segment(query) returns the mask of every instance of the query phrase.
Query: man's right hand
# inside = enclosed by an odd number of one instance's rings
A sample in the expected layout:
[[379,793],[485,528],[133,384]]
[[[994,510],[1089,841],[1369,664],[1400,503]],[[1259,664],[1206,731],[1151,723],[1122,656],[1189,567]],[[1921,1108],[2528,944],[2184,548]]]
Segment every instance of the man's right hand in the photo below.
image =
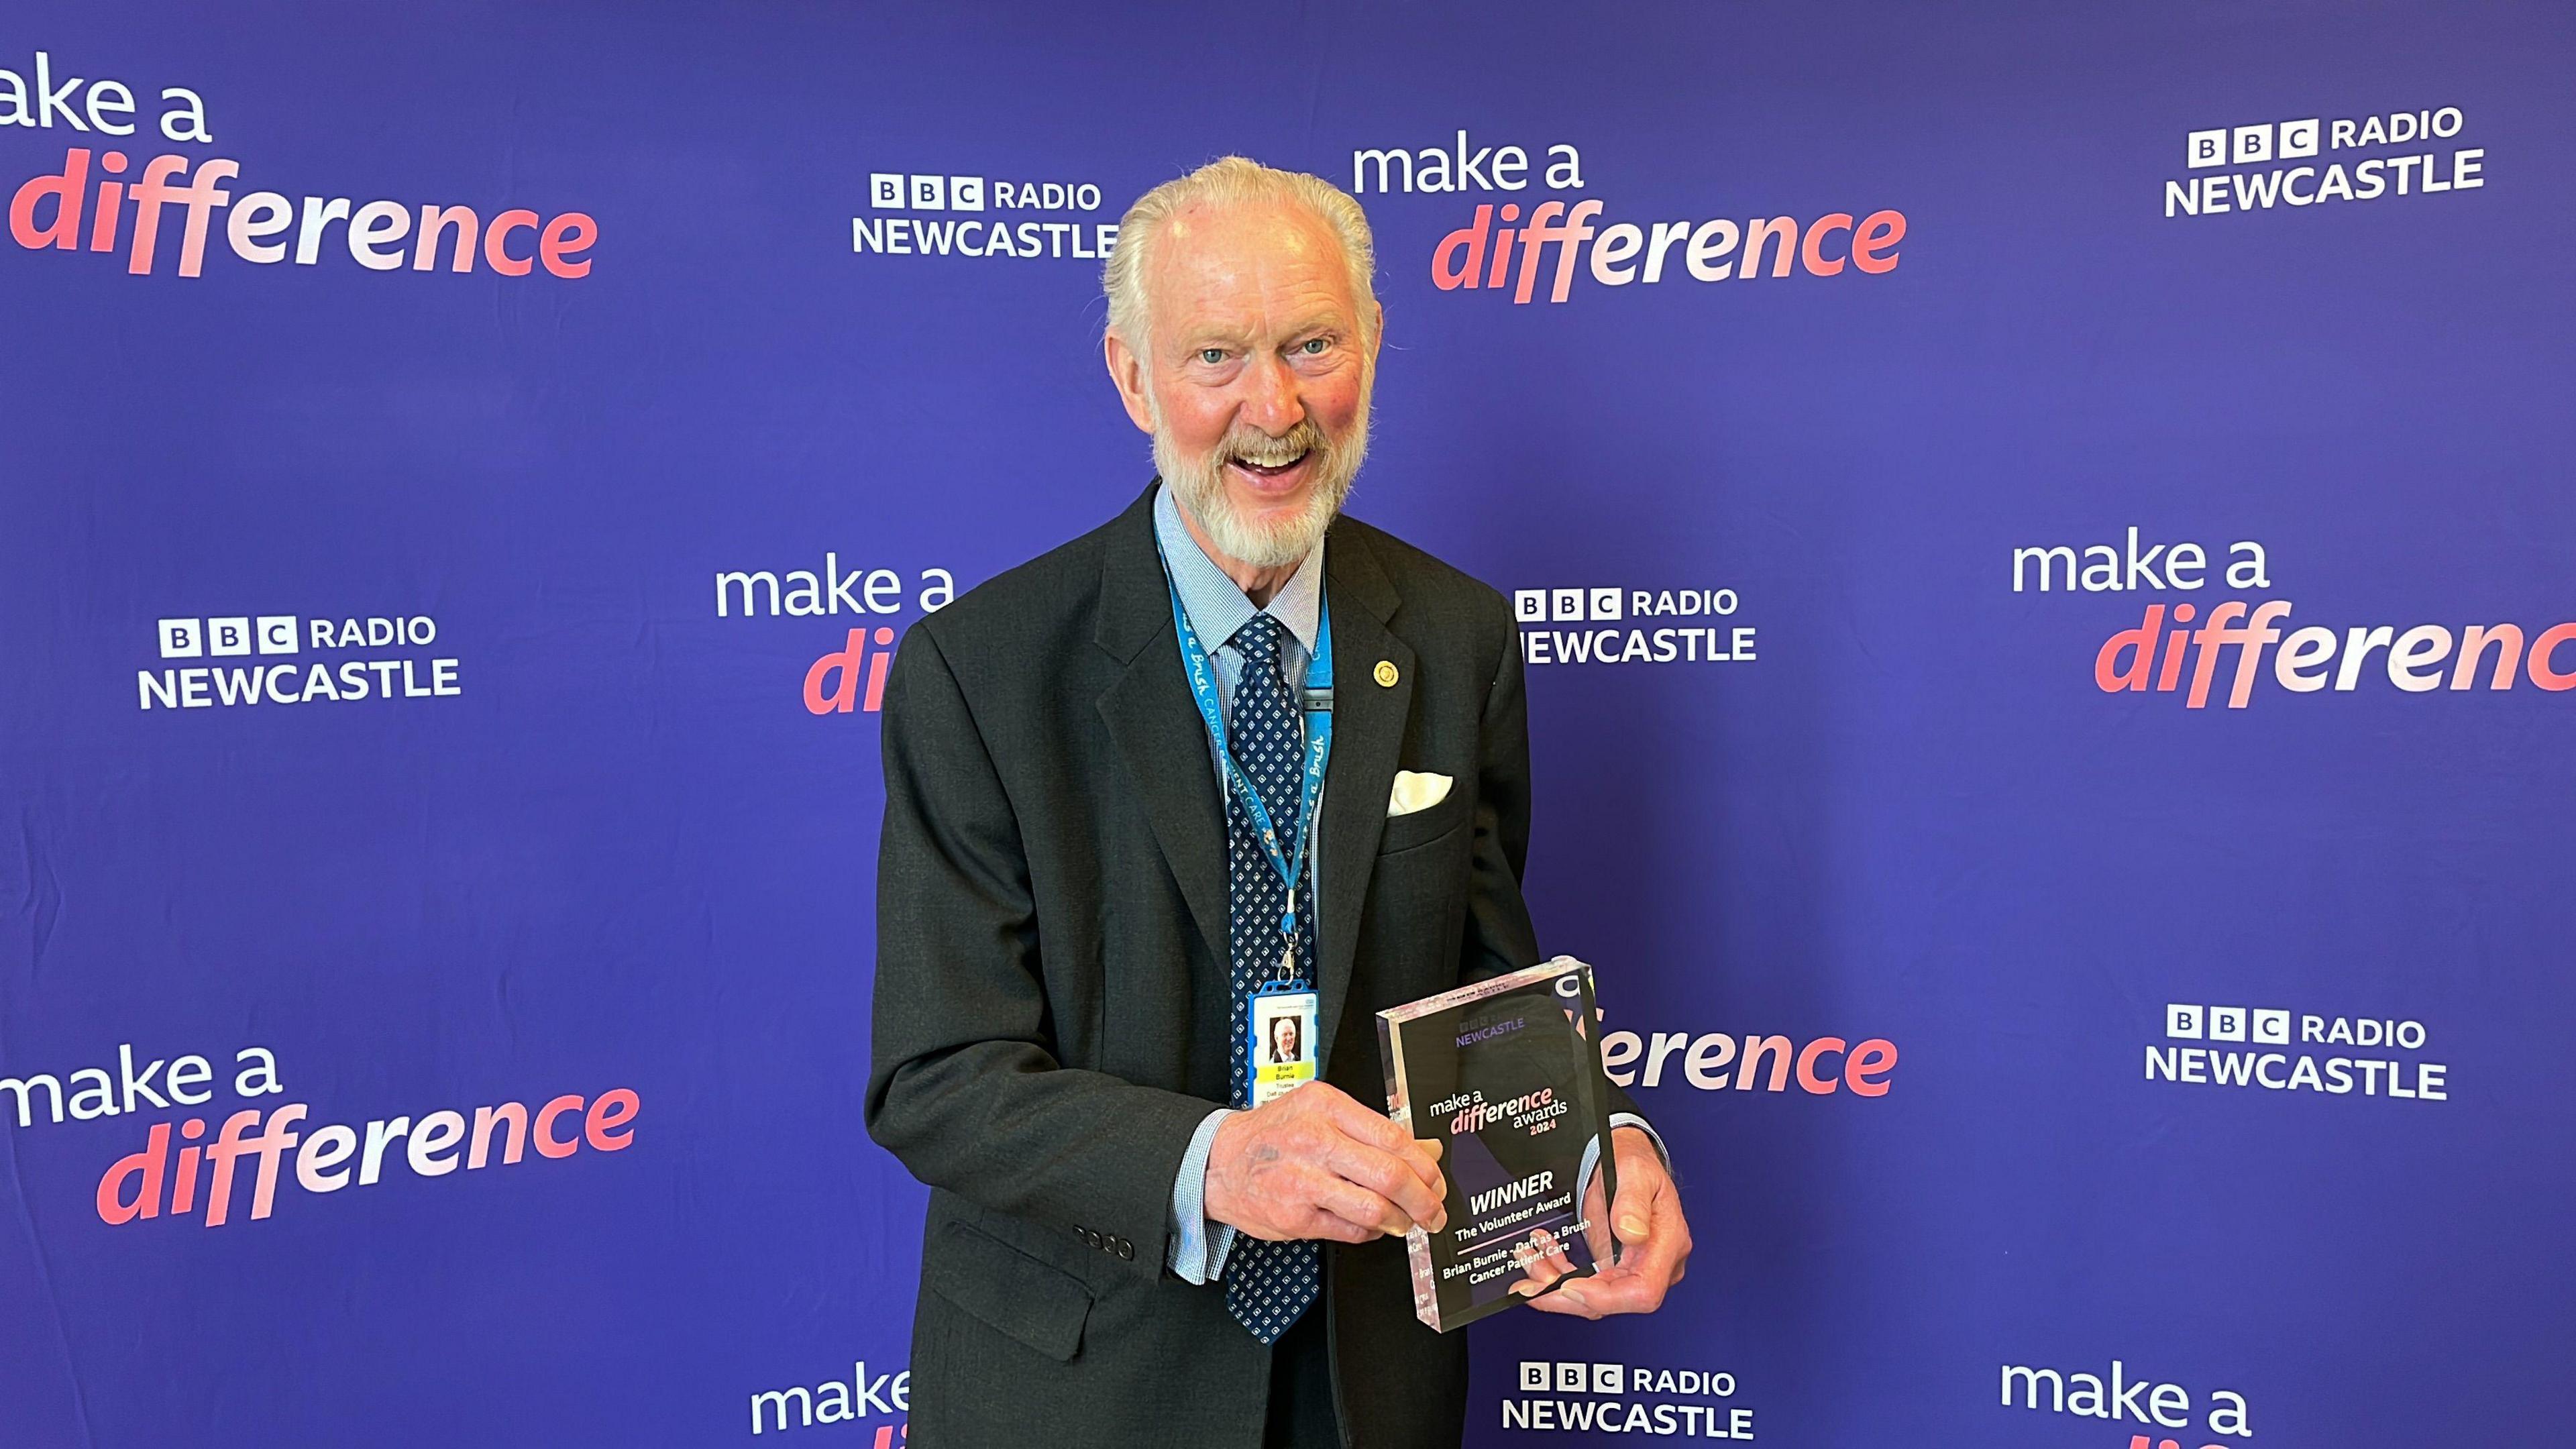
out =
[[1437,1165],[1440,1143],[1412,1139],[1383,1113],[1373,1112],[1332,1085],[1318,1081],[1303,1085],[1261,1107],[1232,1113],[1218,1125],[1208,1158],[1204,1199],[1207,1215],[1255,1238],[1270,1240],[1322,1239],[1360,1244],[1382,1235],[1401,1235],[1417,1224],[1431,1231],[1445,1226],[1445,1184]]

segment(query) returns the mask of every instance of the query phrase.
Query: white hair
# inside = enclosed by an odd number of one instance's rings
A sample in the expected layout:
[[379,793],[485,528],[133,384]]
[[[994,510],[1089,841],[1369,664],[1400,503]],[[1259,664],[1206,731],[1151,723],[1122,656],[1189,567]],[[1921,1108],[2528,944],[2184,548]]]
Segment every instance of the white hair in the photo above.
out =
[[1103,285],[1108,301],[1107,329],[1142,353],[1150,324],[1143,282],[1152,250],[1169,218],[1182,210],[1199,205],[1224,206],[1282,202],[1302,207],[1329,226],[1342,249],[1362,329],[1372,329],[1375,310],[1373,236],[1364,212],[1353,197],[1321,177],[1269,167],[1240,156],[1227,156],[1157,186],[1138,198],[1123,215],[1116,242],[1103,268]]

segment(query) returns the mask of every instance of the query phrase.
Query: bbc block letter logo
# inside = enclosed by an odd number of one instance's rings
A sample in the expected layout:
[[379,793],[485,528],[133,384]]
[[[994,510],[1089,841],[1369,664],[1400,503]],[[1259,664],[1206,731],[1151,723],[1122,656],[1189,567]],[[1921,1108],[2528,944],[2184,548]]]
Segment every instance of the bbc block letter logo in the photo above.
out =
[[252,652],[251,620],[247,616],[210,618],[205,621],[205,637],[209,654],[219,657],[245,656]]

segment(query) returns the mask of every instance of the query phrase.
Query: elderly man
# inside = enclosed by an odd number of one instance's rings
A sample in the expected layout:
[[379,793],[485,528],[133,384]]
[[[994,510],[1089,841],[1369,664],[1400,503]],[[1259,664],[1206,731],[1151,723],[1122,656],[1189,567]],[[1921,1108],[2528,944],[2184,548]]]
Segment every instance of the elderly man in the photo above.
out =
[[[1539,959],[1521,888],[1529,798],[1525,712],[1514,624],[1497,592],[1339,511],[1361,463],[1382,329],[1368,227],[1356,202],[1327,183],[1230,157],[1151,191],[1128,212],[1106,271],[1108,368],[1130,418],[1151,437],[1159,478],[1114,521],[974,590],[906,635],[888,686],[870,1133],[931,1187],[911,1370],[912,1446],[1457,1446],[1465,1413],[1466,1347],[1414,1319],[1403,1232],[1445,1221],[1438,1161],[1386,1119],[1371,1013]],[[1656,1143],[1630,1115],[1616,1132],[1618,1201],[1592,1204],[1624,1246],[1619,1265],[1534,1299],[1538,1309],[1587,1316],[1653,1310],[1682,1271],[1691,1239]],[[1315,1070],[1262,1069],[1251,1002],[1310,1016]],[[1399,769],[1448,779],[1447,790],[1394,791]]]

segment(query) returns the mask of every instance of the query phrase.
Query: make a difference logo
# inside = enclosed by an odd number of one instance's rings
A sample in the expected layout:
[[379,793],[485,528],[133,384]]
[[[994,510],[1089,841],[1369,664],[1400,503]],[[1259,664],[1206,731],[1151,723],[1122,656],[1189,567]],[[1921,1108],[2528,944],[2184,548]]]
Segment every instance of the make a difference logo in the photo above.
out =
[[1908,226],[1905,212],[1891,207],[1785,214],[1738,213],[1670,219],[1617,220],[1610,201],[1588,195],[1584,159],[1576,146],[1561,142],[1540,147],[1538,155],[1518,144],[1477,144],[1464,128],[1443,144],[1365,148],[1352,151],[1350,189],[1354,195],[1498,196],[1476,202],[1462,225],[1435,242],[1428,260],[1431,283],[1441,293],[1507,295],[1512,304],[1567,303],[1580,282],[1588,289],[1649,288],[1660,294],[1668,282],[1737,283],[1794,278],[1850,284],[1895,272]]
[[578,280],[589,275],[600,226],[580,210],[541,211],[524,206],[451,204],[240,189],[229,185],[245,175],[242,160],[175,149],[142,158],[145,146],[216,146],[205,99],[188,86],[161,87],[155,122],[160,139],[125,140],[141,133],[136,90],[122,80],[76,74],[47,50],[36,50],[26,70],[0,68],[0,147],[17,138],[17,129],[48,132],[47,144],[68,141],[58,165],[14,186],[7,211],[11,238],[27,251],[122,256],[128,275],[150,276],[164,267],[182,279],[200,277],[220,228],[220,251],[253,266],[315,266],[341,258],[378,273],[437,271]]

